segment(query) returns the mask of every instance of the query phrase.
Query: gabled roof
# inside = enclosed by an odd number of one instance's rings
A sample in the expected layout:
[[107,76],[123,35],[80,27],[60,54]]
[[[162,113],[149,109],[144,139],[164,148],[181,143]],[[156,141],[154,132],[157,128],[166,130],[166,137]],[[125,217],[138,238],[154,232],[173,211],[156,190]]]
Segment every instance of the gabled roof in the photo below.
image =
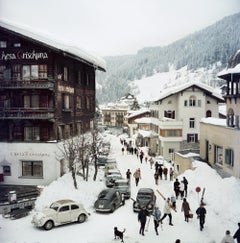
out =
[[126,117],[127,119],[132,118],[133,118],[142,114],[149,113],[150,113],[150,110],[147,108],[143,108],[135,111],[134,109],[134,111],[130,111],[130,114]]
[[81,61],[102,71],[106,71],[106,64],[104,60],[96,55],[91,54],[91,53],[79,48],[79,47],[72,45],[69,43],[64,43],[64,41],[55,39],[55,37],[45,34],[41,33],[37,33],[36,31],[25,26],[20,26],[16,24],[12,24],[6,21],[0,20],[0,27],[14,34],[19,35],[24,38],[36,43],[36,42],[42,44],[42,45],[55,50],[56,51],[61,52],[65,55],[77,60]]
[[160,95],[159,99],[155,101],[160,101],[172,95],[176,94],[185,90],[192,87],[196,87],[202,90],[208,94],[210,96],[216,99],[221,102],[224,102],[224,100],[221,94],[217,93],[213,88],[207,85],[200,82],[189,82],[187,83],[167,89]]

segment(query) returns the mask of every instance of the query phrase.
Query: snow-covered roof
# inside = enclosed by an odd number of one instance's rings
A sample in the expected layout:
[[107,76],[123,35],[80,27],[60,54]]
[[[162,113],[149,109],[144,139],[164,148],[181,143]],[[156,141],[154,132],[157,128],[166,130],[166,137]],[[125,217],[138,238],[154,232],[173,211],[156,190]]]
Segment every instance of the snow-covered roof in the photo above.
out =
[[238,64],[233,68],[227,68],[218,73],[218,75],[216,76],[220,77],[225,76],[223,75],[234,74],[240,74],[240,63]]
[[138,130],[138,134],[141,135],[141,136],[146,138],[147,137],[153,137],[158,135],[156,133],[152,131]]
[[222,119],[210,117],[206,118],[202,118],[201,121],[202,123],[206,123],[208,124],[222,126],[226,127],[226,119]]
[[182,84],[178,86],[172,87],[165,90],[163,92],[158,99],[159,100],[157,101],[162,100],[170,96],[180,92],[184,90],[193,86],[196,86],[206,91],[216,98],[221,100],[224,101],[224,100],[221,94],[217,93],[213,88],[207,85],[200,82],[187,82],[189,83]]
[[33,40],[40,42],[48,46],[49,47],[54,48],[65,53],[65,54],[69,54],[72,58],[79,59],[88,63],[89,64],[91,64],[96,68],[103,71],[106,71],[106,64],[104,60],[96,55],[84,50],[79,48],[76,44],[67,43],[67,42],[56,38],[49,33],[42,33],[38,32],[34,29],[32,29],[28,26],[21,26],[18,24],[1,19],[0,20],[0,26],[4,28]]
[[130,114],[126,117],[128,118],[131,118],[145,113],[148,112],[150,112],[150,110],[146,108],[142,108],[142,109],[131,111],[130,110]]
[[141,118],[135,119],[135,122],[138,123],[143,123],[150,124],[151,122],[151,118],[147,117],[143,117]]

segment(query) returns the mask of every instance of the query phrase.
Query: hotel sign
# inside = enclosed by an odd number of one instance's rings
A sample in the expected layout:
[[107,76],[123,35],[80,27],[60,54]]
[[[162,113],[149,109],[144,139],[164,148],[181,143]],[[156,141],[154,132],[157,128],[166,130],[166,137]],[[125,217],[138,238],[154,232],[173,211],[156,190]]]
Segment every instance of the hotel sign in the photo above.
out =
[[33,60],[44,59],[48,59],[48,55],[47,52],[37,52],[34,50],[30,51],[26,51],[24,52],[20,50],[21,51],[19,51],[15,53],[8,53],[4,51],[3,50],[0,54],[0,60]]

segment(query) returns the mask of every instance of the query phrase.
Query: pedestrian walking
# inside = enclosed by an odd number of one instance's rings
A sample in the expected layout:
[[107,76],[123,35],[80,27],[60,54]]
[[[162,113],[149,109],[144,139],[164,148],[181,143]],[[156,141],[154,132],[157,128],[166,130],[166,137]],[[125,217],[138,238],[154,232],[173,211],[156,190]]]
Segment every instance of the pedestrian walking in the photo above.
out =
[[174,190],[176,197],[176,199],[178,199],[179,193],[179,188],[180,184],[177,178],[176,179],[173,186],[174,186]]
[[150,166],[151,170],[154,163],[154,161],[152,157],[151,156],[149,160]]
[[173,180],[174,172],[173,168],[171,166],[169,172],[170,181],[172,181]]
[[181,199],[182,200],[184,196],[184,185],[183,181],[181,181],[179,187],[179,191]]
[[142,234],[144,237],[144,232],[147,219],[147,216],[149,216],[149,212],[147,210],[145,206],[139,211],[138,216],[138,220],[140,223],[140,227],[139,234]]
[[139,182],[139,181],[141,178],[141,172],[139,167],[134,173],[133,175],[135,179],[135,183],[137,187]]
[[170,199],[172,204],[172,207],[175,211],[176,209],[176,198],[173,194]]
[[237,243],[240,243],[240,227],[240,223],[238,223],[238,227],[239,227],[238,229],[233,236],[234,239],[237,239]]
[[166,181],[167,179],[168,170],[167,167],[165,167],[163,168],[163,172],[165,179]]
[[163,211],[164,215],[163,216],[160,220],[161,225],[163,220],[167,215],[169,218],[169,225],[173,226],[172,221],[172,216],[171,211],[172,207],[171,203],[170,198],[167,198],[167,201],[165,198],[165,203]]
[[177,243],[181,243],[180,239],[178,239],[174,242]]
[[157,185],[158,185],[159,176],[158,172],[155,172],[154,177],[156,186]]
[[207,213],[205,208],[203,204],[201,202],[200,206],[196,211],[196,213],[199,219],[200,226],[200,230],[202,231],[204,227],[205,222],[205,218],[206,214]]
[[161,164],[159,164],[158,169],[159,177],[161,181],[162,179],[163,169]]
[[122,148],[122,153],[124,156],[124,150],[125,150],[123,146]]
[[190,206],[186,199],[187,198],[183,198],[183,202],[182,204],[181,211],[184,212],[184,217],[186,222],[189,222],[190,212],[191,211]]
[[184,189],[185,195],[185,199],[187,196],[188,184],[188,180],[184,177],[183,176]]
[[126,178],[130,181],[131,176],[131,172],[129,168],[126,173]]
[[233,237],[231,235],[229,230],[227,230],[225,234],[225,235],[220,243],[235,243],[235,241]]
[[148,159],[147,155],[145,158],[145,162],[147,163]]
[[141,164],[143,159],[144,154],[142,150],[141,149],[139,157],[140,159]]
[[159,223],[161,217],[161,213],[160,209],[156,206],[154,209],[153,213],[154,223],[154,227],[156,234],[157,235],[158,235],[158,231]]

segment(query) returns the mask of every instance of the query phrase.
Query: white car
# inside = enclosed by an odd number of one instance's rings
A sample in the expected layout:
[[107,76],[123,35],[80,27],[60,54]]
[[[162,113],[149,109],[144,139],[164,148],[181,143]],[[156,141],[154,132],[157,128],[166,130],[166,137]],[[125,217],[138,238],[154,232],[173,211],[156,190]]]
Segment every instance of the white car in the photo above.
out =
[[41,212],[38,212],[33,215],[32,222],[36,227],[42,227],[46,230],[49,230],[56,226],[73,222],[77,222],[82,223],[87,219],[90,214],[83,208],[82,204],[80,204],[71,200],[67,199],[63,200],[60,200],[52,203],[50,207],[42,210]]

